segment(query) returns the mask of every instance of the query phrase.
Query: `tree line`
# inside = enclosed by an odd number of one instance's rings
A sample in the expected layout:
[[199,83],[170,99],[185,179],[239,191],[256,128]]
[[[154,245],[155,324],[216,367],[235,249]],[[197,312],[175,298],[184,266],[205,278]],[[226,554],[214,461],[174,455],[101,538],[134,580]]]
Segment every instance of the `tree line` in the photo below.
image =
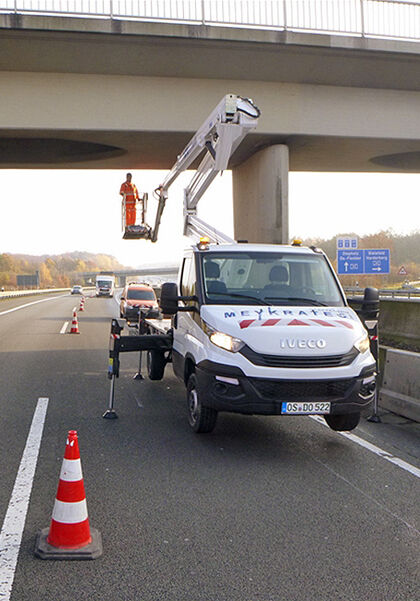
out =
[[49,288],[53,287],[66,288],[76,284],[85,284],[82,272],[99,271],[112,271],[124,268],[115,257],[105,254],[96,254],[84,252],[75,252],[58,255],[51,255],[36,256],[4,253],[0,255],[0,286],[8,290],[17,288],[17,275],[34,275],[37,270],[39,274],[41,288]]

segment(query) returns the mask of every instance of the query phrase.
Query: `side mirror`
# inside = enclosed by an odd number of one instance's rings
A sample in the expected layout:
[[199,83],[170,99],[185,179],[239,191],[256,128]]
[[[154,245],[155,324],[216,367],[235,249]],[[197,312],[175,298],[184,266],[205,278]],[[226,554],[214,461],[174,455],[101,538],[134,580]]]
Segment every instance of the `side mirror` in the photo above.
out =
[[178,312],[178,288],[176,283],[169,282],[163,284],[162,287],[160,301],[160,307],[163,314],[173,315]]
[[365,319],[377,319],[379,311],[379,294],[378,289],[371,287],[367,287],[364,291],[364,297],[362,303],[361,309],[361,313]]

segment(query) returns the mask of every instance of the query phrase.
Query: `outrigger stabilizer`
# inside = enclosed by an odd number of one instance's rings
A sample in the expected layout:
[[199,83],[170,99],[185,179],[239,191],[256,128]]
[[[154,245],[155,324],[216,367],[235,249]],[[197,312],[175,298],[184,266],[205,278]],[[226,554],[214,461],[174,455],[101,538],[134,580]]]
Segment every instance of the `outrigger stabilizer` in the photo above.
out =
[[111,328],[109,349],[108,377],[111,381],[110,386],[109,403],[108,408],[102,416],[106,419],[116,419],[118,416],[114,408],[115,386],[115,379],[119,377],[120,363],[119,354],[123,352],[148,351],[161,351],[159,352],[171,351],[172,347],[172,334],[144,334],[136,336],[127,336],[121,335],[125,325],[124,320],[114,318],[111,322]]

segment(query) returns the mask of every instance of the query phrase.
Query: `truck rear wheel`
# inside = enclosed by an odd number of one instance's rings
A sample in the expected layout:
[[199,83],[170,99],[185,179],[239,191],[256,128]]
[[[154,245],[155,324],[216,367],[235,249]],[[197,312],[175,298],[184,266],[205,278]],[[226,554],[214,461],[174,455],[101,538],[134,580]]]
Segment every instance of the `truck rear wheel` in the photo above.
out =
[[324,415],[324,418],[330,428],[335,431],[346,431],[353,430],[358,425],[360,418],[360,412],[356,412],[358,413],[353,413],[341,415]]
[[148,376],[150,380],[159,380],[163,379],[166,362],[165,357],[163,352],[154,350],[147,351],[147,368]]
[[199,433],[208,433],[212,432],[216,424],[218,412],[211,408],[203,405],[196,384],[197,382],[195,374],[191,374],[188,380],[187,389],[187,396],[188,418],[189,423],[194,432]]

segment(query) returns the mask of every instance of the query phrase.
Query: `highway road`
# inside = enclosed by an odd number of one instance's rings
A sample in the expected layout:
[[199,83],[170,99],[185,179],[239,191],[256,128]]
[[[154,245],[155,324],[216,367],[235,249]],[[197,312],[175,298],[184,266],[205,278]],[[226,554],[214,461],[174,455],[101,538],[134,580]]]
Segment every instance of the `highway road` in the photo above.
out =
[[[14,299],[0,302],[0,526],[0,601],[167,601],[418,601],[420,568],[420,426],[388,413],[381,424],[368,423],[365,418],[350,437],[331,431],[319,421],[308,417],[251,417],[222,414],[213,435],[194,435],[187,424],[185,392],[168,367],[163,382],[133,381],[137,366],[137,354],[122,355],[121,376],[116,385],[117,420],[105,420],[101,417],[107,405],[109,385],[106,375],[110,317],[119,315],[115,299],[86,298],[85,311],[78,314],[80,335],[67,334],[77,297],[62,293],[34,299]],[[67,436],[70,428],[78,431],[90,523],[102,533],[103,556],[93,561],[45,561],[33,556],[36,533],[49,525]],[[36,407],[38,411],[37,443],[27,441]],[[17,491],[13,484],[21,475],[25,483]],[[33,477],[27,462],[26,451],[32,456]]]

